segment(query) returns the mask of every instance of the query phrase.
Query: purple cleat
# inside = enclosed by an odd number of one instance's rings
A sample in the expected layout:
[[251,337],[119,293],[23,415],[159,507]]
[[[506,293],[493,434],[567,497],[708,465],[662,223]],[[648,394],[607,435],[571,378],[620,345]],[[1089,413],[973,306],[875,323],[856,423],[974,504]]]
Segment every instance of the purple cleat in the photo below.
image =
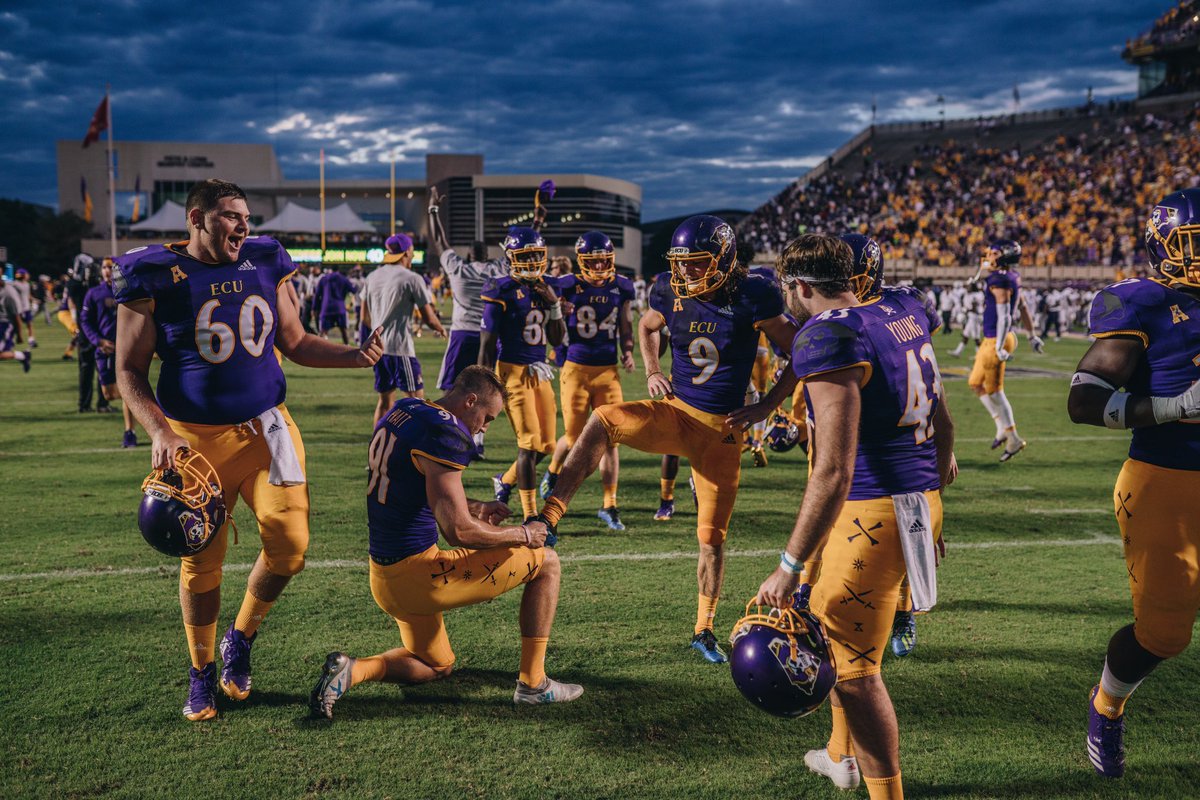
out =
[[223,661],[220,682],[221,689],[230,698],[236,700],[244,700],[249,696],[251,688],[251,670],[250,653],[252,644],[257,635],[247,637],[234,627],[235,623],[231,624],[219,646],[219,650]]
[[493,484],[495,499],[500,502],[506,504],[508,503],[513,489],[513,485],[503,482],[502,477],[504,473],[498,473],[493,476]]
[[674,501],[662,499],[659,507],[654,516],[654,520],[664,521],[668,521],[674,516]]
[[122,448],[136,448],[138,444],[136,434],[133,430],[125,430],[123,437],[123,441]]
[[188,700],[187,704],[183,707],[182,712],[189,721],[200,721],[210,719],[217,715],[215,704],[216,690],[216,675],[215,664],[211,662],[201,670],[189,667],[189,678],[190,684]]
[[1087,755],[1097,773],[1105,777],[1116,778],[1123,776],[1125,769],[1125,754],[1123,740],[1125,728],[1123,715],[1114,720],[1103,715],[1095,709],[1094,700],[1099,689],[1098,685],[1092,689],[1088,704],[1089,720],[1087,742]]

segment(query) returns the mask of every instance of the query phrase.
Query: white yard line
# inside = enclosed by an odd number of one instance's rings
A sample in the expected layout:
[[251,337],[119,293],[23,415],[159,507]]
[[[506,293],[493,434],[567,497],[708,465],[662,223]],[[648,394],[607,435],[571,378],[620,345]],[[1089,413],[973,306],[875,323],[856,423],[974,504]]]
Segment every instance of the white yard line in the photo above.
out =
[[[40,458],[50,456],[83,455],[124,452],[142,454],[148,460],[149,452],[147,443],[137,448],[124,449],[118,446],[103,448],[89,448],[69,450],[0,451],[0,458]],[[1052,442],[1089,441],[1118,441],[1124,438],[1120,432],[1107,435],[1056,436],[1030,436],[1031,444]],[[370,439],[364,432],[361,442],[327,442],[307,440],[305,444],[307,450],[351,448],[362,449],[365,457],[365,452]],[[992,437],[957,437],[956,442],[992,442]]]
[[[153,575],[175,576],[179,568],[173,564],[154,567],[69,569],[41,572],[0,574],[0,582],[62,580],[72,580],[94,577]],[[1090,538],[1073,539],[1007,540],[986,542],[948,543],[948,550],[1005,549],[1053,547],[1074,547],[1119,544],[1120,539],[1090,531]],[[697,556],[696,551],[670,551],[655,553],[612,553],[565,555],[560,558],[564,564],[619,561],[645,561],[694,560]],[[350,569],[367,570],[367,560],[363,559],[310,560],[306,564],[307,570]],[[778,548],[728,552],[730,558],[762,558],[778,556]],[[224,564],[224,572],[245,573],[251,569],[252,563]]]
[[1098,507],[1092,508],[1058,508],[1036,509],[1028,509],[1027,513],[1042,515],[1079,515],[1096,514],[1111,515],[1114,513],[1112,508]]

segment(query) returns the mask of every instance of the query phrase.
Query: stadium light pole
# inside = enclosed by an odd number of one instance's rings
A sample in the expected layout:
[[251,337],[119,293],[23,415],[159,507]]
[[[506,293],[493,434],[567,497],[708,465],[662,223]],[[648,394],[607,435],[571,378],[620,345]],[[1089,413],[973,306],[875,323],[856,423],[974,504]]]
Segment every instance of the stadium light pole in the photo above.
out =
[[321,147],[319,159],[319,174],[320,178],[319,185],[320,214],[321,230],[321,253],[323,262],[326,245],[325,206],[325,160],[324,149]]

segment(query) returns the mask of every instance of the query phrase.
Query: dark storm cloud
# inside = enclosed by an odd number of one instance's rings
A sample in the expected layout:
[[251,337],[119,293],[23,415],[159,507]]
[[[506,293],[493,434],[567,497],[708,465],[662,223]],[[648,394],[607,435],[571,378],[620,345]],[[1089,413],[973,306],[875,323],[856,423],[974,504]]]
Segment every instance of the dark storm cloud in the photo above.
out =
[[337,2],[306,0],[232,7],[120,0],[106,3],[7,3],[0,17],[0,195],[55,203],[54,140],[81,138],[106,82],[111,83],[118,139],[274,142],[287,178],[315,178],[318,148],[326,148],[332,177],[386,177],[389,156],[397,155],[400,175],[421,177],[425,151],[483,152],[489,172],[591,172],[637,181],[645,190],[644,219],[716,207],[754,207],[869,123],[873,96],[882,120],[934,118],[940,93],[950,117],[1007,111],[1014,83],[1020,85],[1024,108],[1077,104],[1092,85],[1098,99],[1133,93],[1136,74],[1118,58],[1124,39],[1144,29],[1170,4],[1164,0],[1091,0],[903,3],[757,2],[566,2],[521,3]]

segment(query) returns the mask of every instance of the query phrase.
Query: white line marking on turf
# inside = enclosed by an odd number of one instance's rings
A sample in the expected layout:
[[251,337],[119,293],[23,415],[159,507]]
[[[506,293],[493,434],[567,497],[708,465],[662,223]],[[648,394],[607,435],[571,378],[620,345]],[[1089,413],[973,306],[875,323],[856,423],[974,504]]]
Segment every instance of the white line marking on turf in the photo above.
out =
[[1109,508],[1055,508],[1051,509],[1028,509],[1028,513],[1043,515],[1069,515],[1102,514],[1109,515],[1113,514],[1113,510]]
[[[153,575],[174,576],[178,574],[178,567],[165,565],[156,567],[69,569],[41,572],[0,574],[0,582],[55,580],[70,580],[92,577]],[[1118,538],[1089,531],[1090,538],[1069,539],[1011,540],[984,542],[948,543],[948,551],[961,550],[1037,547],[1070,547],[1119,544]],[[618,561],[644,561],[691,560],[697,557],[696,551],[670,551],[655,553],[612,553],[565,555],[560,560],[565,564]],[[368,563],[365,559],[340,559],[307,561],[305,569],[367,569]],[[778,556],[778,548],[728,552],[730,558],[761,558]],[[224,572],[247,573],[254,564],[248,563],[224,564]]]
[[[14,450],[0,451],[0,458],[43,458],[47,456],[88,456],[97,453],[142,453],[149,458],[149,448],[144,446],[136,449],[123,447],[88,447],[78,450]],[[348,448],[361,449],[365,456],[370,437],[365,434],[361,441],[304,441],[305,450],[343,450]],[[1046,441],[1119,441],[1123,438],[1121,433],[1115,432],[1108,435],[1097,435],[1097,437],[1031,437],[1030,444],[1037,444]],[[960,437],[955,441],[991,441],[991,437]]]

